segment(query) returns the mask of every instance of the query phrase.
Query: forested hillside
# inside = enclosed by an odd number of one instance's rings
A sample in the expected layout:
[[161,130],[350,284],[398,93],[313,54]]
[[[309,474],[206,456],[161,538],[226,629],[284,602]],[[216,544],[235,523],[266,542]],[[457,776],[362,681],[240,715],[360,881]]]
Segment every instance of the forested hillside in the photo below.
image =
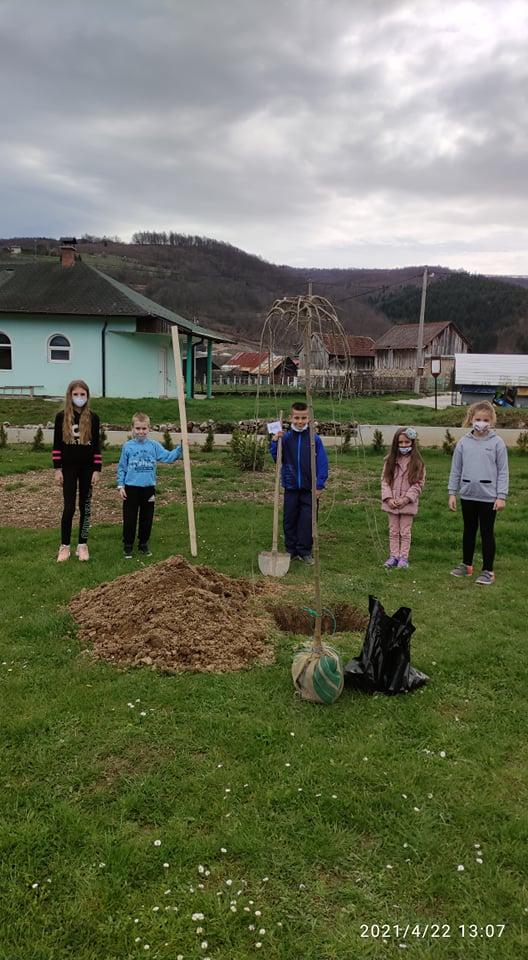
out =
[[[383,313],[369,304],[362,292],[379,286],[380,280],[376,271],[296,269],[272,264],[232,246],[206,238],[172,235],[173,243],[141,243],[126,245],[79,244],[80,254],[94,256],[96,265],[118,279],[139,289],[148,296],[186,316],[196,316],[200,321],[250,339],[259,337],[265,315],[275,298],[300,294],[306,292],[308,279],[312,279],[314,291],[332,300],[345,327],[351,332],[378,337],[390,324]],[[402,282],[413,276],[413,269],[402,271]]]
[[[426,304],[426,321],[433,322],[450,320],[469,338],[473,352],[506,352],[523,353],[528,352],[528,289],[516,284],[464,273],[451,273],[437,278],[432,278],[428,286]],[[419,317],[421,289],[415,285],[407,285],[403,289],[389,293],[373,295],[370,300],[372,306],[383,311],[386,316],[394,322],[412,322]]]
[[[134,243],[124,244],[117,238],[99,238],[86,235],[77,243],[81,256],[115,278],[136,288],[146,295],[181,314],[249,341],[258,339],[266,312],[277,297],[299,295],[306,291],[308,279],[312,279],[314,291],[331,299],[347,331],[377,338],[394,322],[418,322],[423,266],[391,270],[369,269],[302,269],[272,264],[230,245],[210,238],[163,232],[141,231],[133,236]],[[522,283],[524,278],[496,279],[431,267],[426,306],[426,321],[452,320],[470,340],[473,351],[490,352],[528,352],[528,290]],[[0,245],[19,244],[26,254],[38,256],[58,253],[59,240],[47,238],[8,238],[0,241]]]

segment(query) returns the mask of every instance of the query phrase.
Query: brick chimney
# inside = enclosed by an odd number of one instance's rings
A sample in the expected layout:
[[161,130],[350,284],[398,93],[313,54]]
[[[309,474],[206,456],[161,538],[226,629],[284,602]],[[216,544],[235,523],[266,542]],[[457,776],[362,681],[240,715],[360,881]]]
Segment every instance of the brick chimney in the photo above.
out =
[[60,254],[61,258],[61,268],[68,268],[73,267],[77,258],[76,243],[77,243],[76,238],[70,238],[62,237],[61,240]]

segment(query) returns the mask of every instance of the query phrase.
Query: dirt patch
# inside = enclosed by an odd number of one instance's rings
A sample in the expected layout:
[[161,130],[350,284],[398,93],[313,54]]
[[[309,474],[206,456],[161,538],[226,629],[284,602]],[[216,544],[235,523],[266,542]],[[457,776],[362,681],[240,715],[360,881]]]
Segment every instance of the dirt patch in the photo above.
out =
[[[333,617],[327,612],[323,613],[322,622],[322,633],[332,633],[361,631],[365,629],[368,623],[368,618],[363,612],[348,604],[337,604],[330,609]],[[277,625],[281,631],[297,634],[309,635],[313,634],[314,617],[305,610],[298,606],[287,604],[282,604],[268,608],[272,614]],[[335,632],[334,629],[334,617],[335,619]]]
[[258,599],[277,592],[276,585],[231,578],[205,566],[193,566],[182,557],[176,556],[95,588],[84,590],[70,602],[70,609],[80,628],[81,639],[89,644],[94,656],[124,666],[145,666],[171,673],[186,671],[211,672],[235,671],[257,664],[271,665],[275,658],[273,647],[266,640],[273,622],[269,613],[258,611]]
[[[54,470],[50,469],[0,477],[0,497],[2,504],[2,525],[20,528],[46,529],[59,527],[63,505],[62,489],[54,482]],[[92,502],[92,524],[122,523],[122,504],[116,490],[115,469],[110,465],[101,473],[101,478],[94,491]],[[157,505],[163,505],[183,498],[181,493],[163,484],[157,495]],[[74,519],[74,530],[78,519],[78,513]]]

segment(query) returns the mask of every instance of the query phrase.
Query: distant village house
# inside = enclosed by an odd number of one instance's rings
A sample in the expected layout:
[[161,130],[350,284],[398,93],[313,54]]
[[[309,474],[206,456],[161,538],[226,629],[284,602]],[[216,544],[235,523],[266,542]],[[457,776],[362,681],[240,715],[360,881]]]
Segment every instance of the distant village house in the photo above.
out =
[[528,407],[528,355],[488,354],[457,354],[455,358],[455,384],[461,395],[461,401],[464,405],[483,400],[494,402],[501,406]]
[[[326,372],[331,375],[360,372],[368,372],[373,370],[375,361],[374,341],[371,337],[345,334],[341,336],[326,334],[321,335],[316,334],[312,337],[311,348],[311,361],[314,372],[320,375]],[[304,370],[304,350],[301,350],[299,358],[299,367]]]
[[257,384],[257,383],[296,386],[298,381],[298,362],[290,356],[271,354],[267,352],[252,352],[248,351],[237,353],[221,366],[220,374],[218,380],[222,384],[232,385]]
[[[375,370],[378,375],[387,373],[410,377],[416,372],[417,362],[419,324],[395,324],[375,342]],[[431,358],[441,359],[441,371],[443,379],[447,379],[451,376],[454,366],[456,353],[468,353],[470,345],[468,340],[458,329],[453,322],[424,323],[423,347],[424,359],[424,373],[426,377],[431,375]]]

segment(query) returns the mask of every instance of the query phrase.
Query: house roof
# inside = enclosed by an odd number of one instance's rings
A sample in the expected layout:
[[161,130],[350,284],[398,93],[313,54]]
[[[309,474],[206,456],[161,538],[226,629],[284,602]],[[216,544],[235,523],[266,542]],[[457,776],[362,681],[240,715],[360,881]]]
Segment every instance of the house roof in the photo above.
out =
[[245,352],[243,351],[236,354],[226,362],[224,366],[235,367],[249,371],[255,367],[264,360],[267,360],[268,356],[268,352]]
[[455,353],[455,382],[458,386],[479,384],[483,386],[528,386],[528,355],[518,354],[511,355],[505,354],[465,354]]
[[[268,352],[239,352],[223,364],[222,368],[226,371],[233,369],[256,375],[260,373],[264,375],[269,373],[270,364]],[[271,363],[271,369],[274,371],[285,361],[293,359],[286,356],[282,355],[272,354]],[[291,361],[296,364],[296,360]]]
[[[265,375],[269,372],[270,366],[267,354],[250,372],[254,374],[260,374]],[[271,368],[273,372],[285,362],[289,360],[296,365],[296,361],[285,355],[273,355],[271,361]]]
[[[376,351],[382,349],[416,349],[418,344],[418,337],[419,323],[411,324],[398,324],[393,326],[376,341],[374,348]],[[440,334],[441,334],[446,327],[452,326],[466,343],[467,340],[449,320],[444,322],[424,323],[424,329],[423,346],[425,347]]]
[[0,272],[0,313],[72,315],[109,317],[122,316],[162,318],[173,324],[177,324],[183,331],[220,342],[231,342],[231,338],[208,329],[184,318],[93,267],[78,260],[72,267],[64,268],[57,261],[15,264]]
[[374,346],[375,341],[370,337],[366,336],[346,335],[342,337],[327,334],[323,334],[322,339],[325,347],[330,355],[341,357],[341,356],[360,357],[375,357]]

